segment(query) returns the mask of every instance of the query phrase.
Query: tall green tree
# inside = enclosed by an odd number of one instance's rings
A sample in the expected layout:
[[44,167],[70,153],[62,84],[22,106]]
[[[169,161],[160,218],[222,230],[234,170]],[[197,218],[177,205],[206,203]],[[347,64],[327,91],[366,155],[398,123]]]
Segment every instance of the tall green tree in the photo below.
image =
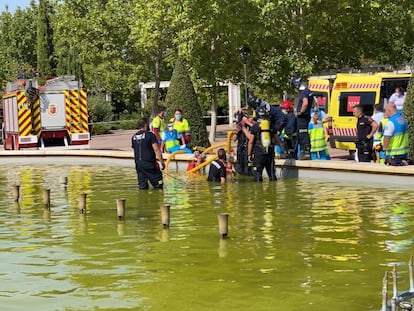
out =
[[191,132],[191,145],[205,147],[211,146],[208,138],[206,126],[203,119],[203,114],[192,82],[187,69],[182,60],[178,58],[175,66],[166,98],[167,109],[167,113],[172,114],[176,108],[183,110],[184,117],[188,120]]
[[177,37],[182,24],[181,20],[182,12],[181,1],[159,0],[138,1],[134,11],[135,13],[132,28],[131,37],[134,41],[137,49],[145,52],[145,59],[153,67],[151,78],[155,83],[153,95],[152,109],[152,116],[155,116],[158,111],[160,94],[160,84],[162,77],[163,69],[166,64],[164,63],[166,59],[171,61],[171,55],[175,55],[174,41]]
[[54,75],[54,69],[52,64],[53,60],[53,31],[51,27],[49,17],[51,13],[50,11],[51,9],[49,5],[47,0],[39,0],[39,4],[37,10],[37,42],[36,50],[37,54],[37,69],[43,77],[49,77]]
[[230,80],[241,81],[243,76],[243,68],[238,49],[245,44],[249,45],[254,42],[255,30],[258,30],[257,17],[258,11],[253,2],[247,0],[237,1],[226,0],[222,1],[208,0],[185,0],[183,6],[185,14],[185,26],[178,39],[179,43],[179,53],[191,64],[193,75],[197,79],[199,87],[207,87],[211,104],[211,124],[209,136],[210,141],[214,140],[216,132],[218,99],[218,88],[220,83]]

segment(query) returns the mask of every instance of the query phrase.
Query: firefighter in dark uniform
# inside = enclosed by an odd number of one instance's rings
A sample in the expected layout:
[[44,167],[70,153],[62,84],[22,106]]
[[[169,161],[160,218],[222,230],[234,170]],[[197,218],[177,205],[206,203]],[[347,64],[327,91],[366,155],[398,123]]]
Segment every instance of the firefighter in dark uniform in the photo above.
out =
[[287,117],[278,106],[271,105],[255,96],[248,96],[248,106],[252,108],[256,111],[256,114],[258,114],[260,110],[266,110],[268,117],[270,121],[270,125],[273,144],[280,143],[278,137],[284,128],[287,122]]
[[247,124],[250,124],[250,130],[245,126],[243,130],[248,140],[248,150],[249,162],[253,162],[253,175],[256,182],[263,182],[263,170],[265,169],[270,181],[277,180],[274,163],[274,145],[272,141],[270,123],[270,117],[269,113],[264,106],[258,108],[257,113],[257,121],[252,118],[248,120]]
[[225,183],[226,179],[226,151],[222,148],[220,148],[217,152],[218,159],[212,161],[210,165],[209,170],[207,181],[212,182],[219,182],[223,184]]
[[234,116],[236,124],[236,129],[237,151],[237,159],[236,172],[241,175],[245,175],[252,176],[252,170],[248,162],[248,152],[247,150],[248,140],[245,134],[242,129],[246,124],[244,118],[247,114],[243,111],[238,111]]
[[148,181],[156,189],[163,189],[163,175],[160,166],[164,170],[164,163],[157,139],[153,133],[149,131],[149,127],[147,119],[143,118],[138,121],[138,130],[132,137],[132,147],[134,150],[135,165],[138,178],[138,185],[140,190],[145,190],[149,188]]
[[353,114],[357,119],[357,136],[356,143],[358,159],[359,162],[371,162],[373,159],[373,141],[375,133],[378,129],[378,125],[373,118],[365,115],[363,111],[363,105],[355,105],[353,108]]

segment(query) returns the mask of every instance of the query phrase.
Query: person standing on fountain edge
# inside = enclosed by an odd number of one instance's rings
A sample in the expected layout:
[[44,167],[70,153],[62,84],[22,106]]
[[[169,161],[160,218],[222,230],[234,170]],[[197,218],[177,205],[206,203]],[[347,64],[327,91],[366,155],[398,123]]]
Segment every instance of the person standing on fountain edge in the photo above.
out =
[[148,181],[156,189],[163,189],[163,175],[159,165],[160,162],[162,169],[164,169],[164,162],[156,136],[151,132],[149,130],[148,119],[143,118],[138,121],[138,130],[132,137],[132,147],[134,151],[135,165],[138,178],[138,185],[140,190],[146,190],[149,188]]

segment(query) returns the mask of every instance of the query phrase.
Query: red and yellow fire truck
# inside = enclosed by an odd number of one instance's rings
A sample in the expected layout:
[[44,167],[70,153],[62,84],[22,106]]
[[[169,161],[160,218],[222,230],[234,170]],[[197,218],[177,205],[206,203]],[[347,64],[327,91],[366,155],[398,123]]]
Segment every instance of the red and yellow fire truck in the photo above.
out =
[[89,148],[90,136],[88,122],[87,92],[73,76],[63,76],[47,80],[44,86],[38,87],[36,81],[23,79],[8,83],[6,91],[3,96],[3,137],[5,150],[18,150],[30,148],[46,149],[78,149]]

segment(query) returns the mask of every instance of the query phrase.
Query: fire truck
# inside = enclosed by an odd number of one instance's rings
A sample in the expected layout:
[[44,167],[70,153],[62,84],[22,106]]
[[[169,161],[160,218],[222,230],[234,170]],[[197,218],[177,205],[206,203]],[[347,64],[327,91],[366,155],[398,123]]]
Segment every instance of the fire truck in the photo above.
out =
[[38,86],[36,80],[22,79],[7,83],[6,91],[3,96],[2,106],[3,110],[3,141],[5,150],[40,149],[80,149],[89,148],[90,136],[88,122],[87,90],[81,87],[81,82],[76,80],[74,76],[62,76],[45,81],[45,86]]

